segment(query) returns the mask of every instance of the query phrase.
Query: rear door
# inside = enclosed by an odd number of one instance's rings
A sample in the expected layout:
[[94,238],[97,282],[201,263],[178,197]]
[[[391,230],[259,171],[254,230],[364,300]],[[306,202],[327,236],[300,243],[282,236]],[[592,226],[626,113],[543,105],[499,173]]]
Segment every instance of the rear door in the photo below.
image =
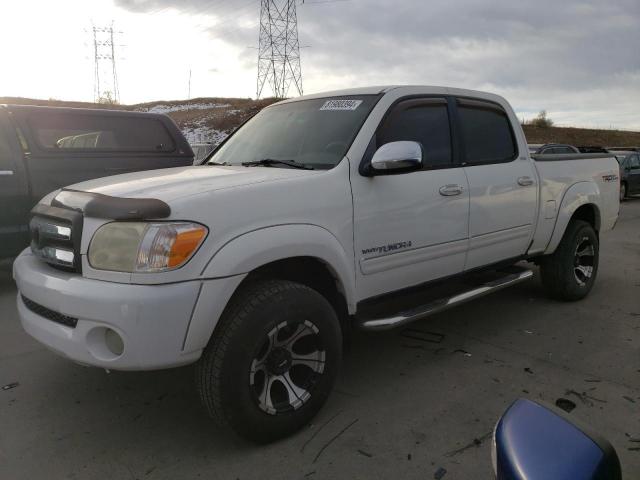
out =
[[355,252],[358,265],[357,284],[359,298],[366,298],[400,289],[463,271],[468,238],[468,217],[469,201],[466,177],[460,165],[456,164],[450,126],[450,115],[446,98],[427,97],[402,100],[391,107],[371,141],[362,163],[368,162],[377,148],[389,142],[408,140],[422,144],[424,155],[424,168],[417,171],[369,177],[357,175],[351,177],[354,207],[354,230]]
[[124,112],[66,109],[16,107],[16,115],[20,118],[21,126],[28,137],[29,151],[26,161],[30,176],[31,188],[34,202],[55,189],[86,180],[129,172],[192,164],[192,158],[185,155],[164,124],[157,118]]
[[531,240],[537,209],[537,182],[533,164],[526,152],[518,152],[518,145],[509,117],[503,107],[496,103],[482,100],[459,98],[455,101],[465,172],[469,183],[470,197],[469,249],[465,266],[467,270],[519,256],[525,253]]
[[27,183],[21,163],[21,153],[17,141],[14,130],[9,121],[6,110],[0,107],[0,257],[13,256],[28,245],[28,235],[27,220],[29,209],[31,208]]

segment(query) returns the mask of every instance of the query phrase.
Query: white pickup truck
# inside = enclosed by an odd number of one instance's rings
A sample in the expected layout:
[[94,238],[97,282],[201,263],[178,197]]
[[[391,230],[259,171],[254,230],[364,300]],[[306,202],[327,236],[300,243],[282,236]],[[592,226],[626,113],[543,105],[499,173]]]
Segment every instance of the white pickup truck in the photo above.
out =
[[197,362],[197,386],[206,409],[216,420],[248,438],[264,442],[284,436],[307,424],[329,396],[341,361],[343,340],[351,324],[370,331],[400,326],[532,277],[523,260],[539,264],[542,283],[553,297],[578,301],[590,292],[598,271],[599,235],[613,228],[619,211],[619,167],[614,157],[590,154],[530,156],[518,119],[505,99],[496,95],[452,88],[403,86],[363,88],[308,96],[273,104],[232,134],[201,166],[132,173],[81,183],[49,194],[32,210],[31,245],[14,262],[14,277],[19,288],[17,303],[23,329],[52,350],[82,364],[117,370],[163,369]]

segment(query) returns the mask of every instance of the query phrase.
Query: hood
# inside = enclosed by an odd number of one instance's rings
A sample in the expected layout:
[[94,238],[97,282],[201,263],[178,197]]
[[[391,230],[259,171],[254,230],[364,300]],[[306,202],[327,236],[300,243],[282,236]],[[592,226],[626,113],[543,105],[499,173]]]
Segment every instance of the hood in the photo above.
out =
[[66,188],[70,190],[90,192],[117,197],[140,198],[155,198],[168,202],[182,197],[200,194],[206,192],[252,184],[311,175],[320,173],[317,171],[285,168],[265,167],[218,166],[191,166],[138,172],[102,178],[79,183]]

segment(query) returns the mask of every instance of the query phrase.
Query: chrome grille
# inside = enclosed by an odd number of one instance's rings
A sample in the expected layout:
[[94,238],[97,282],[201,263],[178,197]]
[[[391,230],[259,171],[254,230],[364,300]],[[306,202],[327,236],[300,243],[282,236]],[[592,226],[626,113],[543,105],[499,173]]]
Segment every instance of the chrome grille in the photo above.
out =
[[32,210],[32,218],[30,222],[31,250],[41,260],[54,267],[79,272],[81,267],[80,256],[80,244],[82,228],[82,212],[63,208],[38,205]]

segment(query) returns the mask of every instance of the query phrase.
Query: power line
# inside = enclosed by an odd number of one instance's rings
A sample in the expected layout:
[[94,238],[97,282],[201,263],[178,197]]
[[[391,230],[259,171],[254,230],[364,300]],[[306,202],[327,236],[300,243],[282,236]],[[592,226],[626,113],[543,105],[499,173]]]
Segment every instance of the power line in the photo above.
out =
[[303,94],[297,22],[296,0],[261,0],[260,17],[260,27],[258,53],[257,98],[261,97],[265,84],[269,84],[275,98],[285,98],[291,85],[294,85],[299,95]]

